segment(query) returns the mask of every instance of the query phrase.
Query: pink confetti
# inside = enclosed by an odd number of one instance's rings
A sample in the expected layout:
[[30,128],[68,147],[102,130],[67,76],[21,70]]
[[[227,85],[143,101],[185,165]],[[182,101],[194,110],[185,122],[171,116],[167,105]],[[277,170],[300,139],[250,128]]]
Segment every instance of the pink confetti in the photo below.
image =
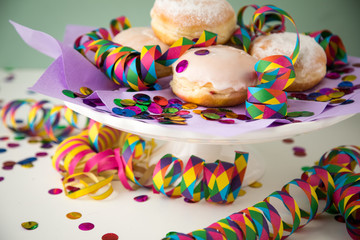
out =
[[89,222],[84,222],[86,223],[81,223],[78,228],[83,231],[87,231],[91,230],[95,227],[94,224],[93,224]]
[[141,196],[134,197],[134,200],[138,202],[144,202],[148,200],[148,196],[146,195],[139,195]]
[[50,189],[48,192],[48,193],[53,195],[57,195],[62,193],[62,189],[58,188],[52,188],[54,189]]

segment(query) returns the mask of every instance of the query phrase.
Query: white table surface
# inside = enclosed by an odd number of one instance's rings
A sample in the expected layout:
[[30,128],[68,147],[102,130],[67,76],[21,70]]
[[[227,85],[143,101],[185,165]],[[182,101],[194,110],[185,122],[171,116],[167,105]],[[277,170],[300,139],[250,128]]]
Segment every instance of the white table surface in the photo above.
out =
[[[75,200],[67,198],[63,193],[58,195],[50,195],[47,191],[53,188],[62,188],[61,177],[52,167],[50,156],[54,153],[56,145],[50,149],[40,149],[41,143],[32,144],[28,143],[28,138],[19,141],[15,140],[12,132],[0,124],[0,137],[8,136],[9,140],[0,142],[0,148],[7,148],[6,152],[0,154],[0,167],[6,160],[18,161],[34,156],[36,152],[45,151],[50,155],[43,157],[39,157],[32,168],[25,168],[17,165],[11,170],[4,170],[0,168],[0,177],[5,178],[0,183],[0,240],[34,239],[100,239],[105,233],[116,233],[120,239],[162,239],[168,231],[190,232],[207,226],[233,213],[253,205],[263,199],[275,190],[280,190],[282,186],[293,179],[300,177],[303,166],[312,166],[321,155],[332,148],[342,145],[360,145],[360,113],[351,118],[329,127],[293,137],[294,143],[286,144],[280,140],[250,145],[261,156],[266,169],[265,174],[259,181],[264,185],[260,188],[243,187],[247,194],[238,198],[233,204],[227,205],[211,204],[203,200],[199,203],[191,204],[184,202],[183,198],[175,199],[169,199],[162,195],[157,195],[145,189],[131,192],[123,188],[119,182],[113,182],[114,192],[108,199],[97,201],[86,197]],[[48,98],[39,94],[29,94],[27,90],[40,76],[44,70],[36,69],[16,69],[9,71],[0,70],[0,107],[12,100],[22,98],[44,99]],[[324,213],[300,230],[291,235],[289,239],[351,239],[346,231],[345,224],[337,222],[332,215]],[[21,228],[21,222],[36,221],[39,225],[37,229],[31,231]],[[306,148],[307,157],[296,157],[291,149],[296,146]],[[89,231],[82,231],[77,228],[82,222],[92,222],[96,227]],[[149,197],[148,201],[141,203],[134,201],[133,197],[146,193]],[[67,219],[66,214],[73,211],[80,212],[82,217],[76,220]],[[8,148],[7,143],[20,143],[18,148]],[[14,78],[9,81],[7,77],[13,74]],[[54,103],[59,103],[58,99],[50,99]]]

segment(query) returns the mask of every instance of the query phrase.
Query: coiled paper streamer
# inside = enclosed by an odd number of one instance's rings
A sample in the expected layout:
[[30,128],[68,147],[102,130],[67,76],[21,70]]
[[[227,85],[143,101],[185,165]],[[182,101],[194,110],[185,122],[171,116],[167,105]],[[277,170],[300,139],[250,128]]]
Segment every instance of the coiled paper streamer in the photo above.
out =
[[[40,101],[36,101],[32,99],[18,99],[20,100],[15,100],[8,103],[1,109],[0,115],[5,126],[14,132],[26,134],[30,136],[38,136],[45,140],[53,141],[57,142],[68,136],[74,129],[81,129],[87,126],[88,122],[87,118],[85,122],[85,126],[80,126],[78,122],[78,114],[63,105],[53,105],[48,101],[44,100]],[[21,111],[21,114],[18,114],[19,109],[27,105],[31,108],[27,112]],[[61,119],[65,119],[66,126],[62,125]]]
[[[282,55],[275,55],[264,58],[258,61],[255,65],[255,69],[258,79],[261,84],[255,87],[249,87],[246,105],[246,114],[249,118],[256,119],[282,118],[287,115],[287,95],[283,90],[292,84],[295,79],[294,65],[298,56],[300,47],[299,35],[297,31],[297,38],[293,52],[290,57]],[[289,14],[283,10],[274,6],[268,5],[261,7],[254,5],[244,6],[239,12],[238,19],[240,27],[234,34],[232,38],[233,42],[243,47],[244,51],[248,51],[251,41],[259,34],[266,34],[270,32],[285,30],[284,19],[286,18],[291,21],[296,28],[295,22]],[[245,9],[251,7],[255,9],[250,26],[245,25],[242,20]],[[266,24],[275,20],[280,20],[281,24],[269,28],[265,30],[261,30]]]
[[321,31],[316,31],[311,33],[307,33],[307,34],[315,39],[325,51],[327,58],[327,65],[329,68],[333,68],[337,66],[342,66],[347,64],[348,63],[346,50],[344,45],[340,37],[332,33],[331,31],[327,30],[323,30]]
[[[304,172],[300,179],[294,179],[282,187],[281,191],[276,191],[271,194],[262,201],[250,207],[233,214],[212,224],[206,228],[194,231],[188,234],[172,232],[167,234],[166,239],[202,239],[200,240],[211,239],[284,239],[296,231],[304,226],[318,215],[325,211],[335,214],[340,214],[344,217],[348,233],[352,239],[360,239],[360,174],[352,172],[356,165],[360,165],[360,147],[356,146],[340,146],[324,154],[317,165]],[[275,200],[280,201],[291,216],[292,221],[288,221],[280,215],[280,209],[275,208],[271,202]],[[295,199],[291,193],[296,189],[301,190],[304,194],[302,199]],[[298,203],[305,199],[308,203],[306,209],[300,208]],[[324,207],[320,208],[320,201],[325,201]]]
[[[106,29],[100,28],[77,38],[73,47],[89,59],[87,53],[91,51],[95,52],[94,61],[95,65],[105,73],[109,79],[113,80],[116,84],[130,88],[136,91],[155,89],[161,89],[157,82],[157,78],[155,66],[155,62],[165,66],[169,66],[173,63],[185,52],[192,47],[204,47],[216,44],[217,35],[210,32],[204,31],[200,37],[196,42],[185,38],[181,38],[177,41],[163,54],[158,45],[150,46],[144,46],[141,53],[131,48],[111,42],[111,36]],[[111,21],[111,31],[114,36],[119,33],[122,29],[126,29],[131,26],[127,17],[120,17]]]
[[[183,161],[170,154],[163,156],[157,163],[149,166],[148,160],[154,145],[154,141],[146,141],[136,135],[122,132],[93,122],[87,130],[78,135],[65,139],[58,147],[53,157],[53,167],[64,175],[64,187],[66,195],[71,198],[76,198],[88,195],[95,199],[103,199],[109,196],[112,191],[111,182],[113,178],[120,180],[123,186],[129,190],[135,190],[141,187],[152,189],[156,193],[161,193],[169,197],[174,198],[183,196],[189,200],[196,202],[204,198],[206,201],[218,203],[232,203],[239,194],[247,166],[248,153],[236,152],[234,163],[223,162],[218,160],[214,163],[207,163],[202,159],[195,156],[191,157],[183,171]],[[101,193],[94,194],[97,190]],[[179,183],[175,184],[179,178]]]

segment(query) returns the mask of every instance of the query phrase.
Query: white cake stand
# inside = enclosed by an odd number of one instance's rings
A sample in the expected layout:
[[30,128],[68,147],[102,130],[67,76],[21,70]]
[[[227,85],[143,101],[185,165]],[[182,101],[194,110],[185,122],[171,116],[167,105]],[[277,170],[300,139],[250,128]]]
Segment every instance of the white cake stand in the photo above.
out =
[[219,160],[230,162],[234,162],[235,151],[240,151],[249,152],[249,159],[244,181],[243,186],[248,185],[260,179],[264,174],[266,167],[265,162],[262,161],[261,153],[248,144],[259,143],[282,139],[317,130],[330,126],[349,118],[355,114],[334,117],[310,122],[304,122],[296,123],[254,131],[235,136],[229,137],[210,135],[176,129],[144,122],[131,118],[113,116],[107,113],[99,112],[83,106],[68,102],[64,104],[75,111],[96,121],[104,124],[110,127],[141,136],[141,137],[150,138],[157,140],[158,147],[151,156],[150,161],[156,162],[164,155],[170,153],[183,160],[187,160],[192,155],[202,158],[208,162],[213,162]]

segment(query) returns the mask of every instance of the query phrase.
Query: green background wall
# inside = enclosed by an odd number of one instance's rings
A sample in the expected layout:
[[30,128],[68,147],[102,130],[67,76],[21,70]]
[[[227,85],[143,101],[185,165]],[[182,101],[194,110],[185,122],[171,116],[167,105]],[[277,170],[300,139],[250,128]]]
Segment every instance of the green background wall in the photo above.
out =
[[[108,27],[110,19],[121,15],[125,15],[130,19],[133,26],[150,26],[150,20],[149,12],[153,4],[153,0],[133,0],[129,1],[121,0],[38,0],[0,0],[0,67],[36,67],[45,68],[53,61],[49,57],[45,56],[29,47],[22,41],[8,21],[10,19],[21,24],[48,33],[61,41],[66,24],[76,24],[100,27]],[[330,30],[341,37],[347,49],[349,55],[360,57],[360,35],[359,20],[360,0],[269,0],[265,1],[257,0],[252,1],[246,0],[229,0],[236,12],[243,6],[249,4],[272,4],[284,9],[293,17],[300,32],[305,32],[326,29]]]

